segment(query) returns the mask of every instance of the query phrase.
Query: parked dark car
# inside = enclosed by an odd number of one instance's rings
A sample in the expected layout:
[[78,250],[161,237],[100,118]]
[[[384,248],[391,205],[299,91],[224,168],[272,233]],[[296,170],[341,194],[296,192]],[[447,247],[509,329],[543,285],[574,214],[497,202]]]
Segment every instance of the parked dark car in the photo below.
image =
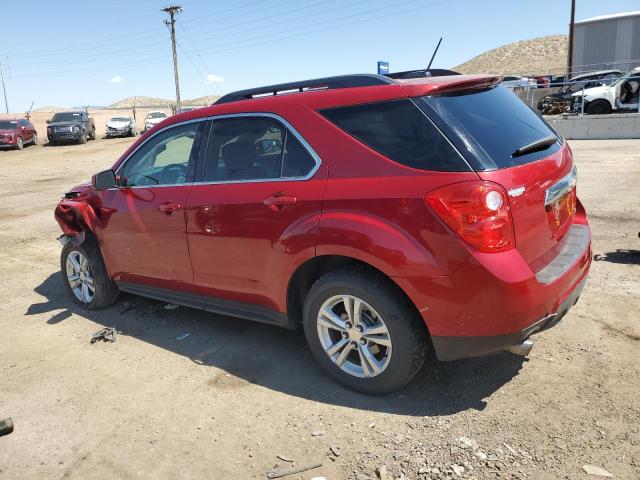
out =
[[34,126],[29,120],[23,119],[10,119],[8,120],[0,120],[0,148],[14,148],[20,150],[27,144],[37,144],[37,133]]
[[[572,99],[572,95],[580,90],[608,84],[623,75],[623,72],[616,70],[604,70],[593,72],[575,76],[565,83],[561,85],[561,88],[556,92],[545,96],[539,100],[537,107],[544,114],[558,114],[569,109]],[[558,85],[551,83],[551,87]]]
[[433,351],[441,361],[505,351],[525,356],[532,347],[531,336],[556,325],[579,298],[591,264],[590,230],[585,211],[576,194],[576,169],[569,144],[500,82],[500,76],[462,75],[394,80],[383,76],[362,74],[303,81],[228,93],[211,106],[169,117],[133,143],[111,167],[66,194],[54,212],[62,231],[61,278],[70,297],[85,309],[109,307],[122,291],[196,308],[288,328],[303,328],[311,353],[330,376],[350,387],[370,394],[398,390],[415,376]]
[[83,144],[90,140],[95,140],[96,136],[96,132],[93,117],[92,119],[86,111],[70,111],[68,112],[61,112],[55,113],[51,119],[47,121],[47,137],[50,144],[54,145],[62,141],[71,141]]

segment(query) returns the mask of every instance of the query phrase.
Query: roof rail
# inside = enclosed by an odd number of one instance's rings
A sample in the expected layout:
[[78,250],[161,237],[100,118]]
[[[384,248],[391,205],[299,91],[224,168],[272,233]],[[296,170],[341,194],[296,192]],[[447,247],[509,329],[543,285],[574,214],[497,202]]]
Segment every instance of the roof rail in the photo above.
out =
[[293,82],[248,89],[229,93],[218,99],[214,104],[219,104],[265,96],[272,96],[300,92],[330,89],[337,89],[392,84],[397,82],[387,77],[373,74],[352,74],[346,75],[329,77]]

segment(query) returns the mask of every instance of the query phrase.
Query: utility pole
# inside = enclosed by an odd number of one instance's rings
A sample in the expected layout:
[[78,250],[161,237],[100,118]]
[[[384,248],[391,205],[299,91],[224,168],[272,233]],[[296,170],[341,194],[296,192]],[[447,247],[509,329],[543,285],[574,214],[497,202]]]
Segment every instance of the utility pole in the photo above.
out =
[[180,91],[179,86],[178,61],[176,47],[175,22],[175,15],[182,11],[182,7],[179,5],[171,5],[161,10],[169,15],[170,19],[163,22],[170,27],[171,33],[172,46],[174,70],[176,95],[176,109],[179,113],[181,109]]
[[6,89],[4,81],[4,76],[2,68],[2,63],[0,60],[0,78],[2,85],[6,111],[7,115],[9,112],[7,98]]
[[575,10],[575,0],[571,0],[571,12],[569,28],[568,49],[567,74],[567,79],[573,76],[573,54],[574,32]]

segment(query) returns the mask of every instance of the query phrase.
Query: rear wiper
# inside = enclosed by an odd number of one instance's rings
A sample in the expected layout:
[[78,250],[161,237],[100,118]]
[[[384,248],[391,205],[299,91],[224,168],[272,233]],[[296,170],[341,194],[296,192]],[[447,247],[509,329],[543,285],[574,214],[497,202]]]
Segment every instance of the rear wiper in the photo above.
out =
[[545,150],[558,141],[558,138],[554,135],[549,135],[551,136],[544,137],[531,143],[519,148],[511,154],[513,158],[537,151]]

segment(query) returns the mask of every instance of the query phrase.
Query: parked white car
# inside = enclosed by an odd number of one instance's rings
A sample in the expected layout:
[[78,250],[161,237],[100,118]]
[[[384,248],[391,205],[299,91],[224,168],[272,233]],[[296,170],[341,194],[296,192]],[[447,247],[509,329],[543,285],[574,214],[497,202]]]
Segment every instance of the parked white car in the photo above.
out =
[[135,121],[131,116],[115,116],[106,122],[105,134],[105,138],[125,136],[133,136],[137,135],[137,129]]
[[161,111],[152,111],[147,114],[145,118],[144,131],[146,131],[150,129],[161,122],[169,116],[167,114]]
[[638,111],[638,95],[640,84],[640,67],[636,67],[619,78],[609,85],[604,85],[591,88],[576,92],[572,96],[571,112],[580,112],[582,108],[582,98],[584,92],[584,113],[591,114],[609,114],[615,111]]
[[503,77],[503,81],[501,85],[511,89],[520,88],[527,88],[536,87],[538,82],[537,82],[536,78],[530,77],[524,77],[516,75],[508,75]]

